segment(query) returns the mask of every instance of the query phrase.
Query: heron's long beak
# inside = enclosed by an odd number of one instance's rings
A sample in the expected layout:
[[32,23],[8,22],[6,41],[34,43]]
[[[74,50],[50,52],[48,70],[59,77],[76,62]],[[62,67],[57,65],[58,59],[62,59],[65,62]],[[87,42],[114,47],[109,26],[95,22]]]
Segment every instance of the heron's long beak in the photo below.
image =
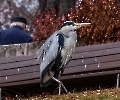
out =
[[87,26],[91,24],[92,23],[74,23],[74,28],[77,29],[78,28]]

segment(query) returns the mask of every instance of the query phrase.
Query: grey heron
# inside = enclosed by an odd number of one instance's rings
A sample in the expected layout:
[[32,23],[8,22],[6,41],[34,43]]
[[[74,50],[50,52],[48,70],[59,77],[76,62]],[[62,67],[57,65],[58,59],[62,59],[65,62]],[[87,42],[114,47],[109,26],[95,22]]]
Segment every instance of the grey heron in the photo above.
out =
[[67,93],[67,90],[63,84],[58,78],[58,77],[62,75],[63,72],[65,67],[69,61],[74,50],[76,46],[77,40],[77,34],[75,30],[80,27],[90,24],[91,23],[75,23],[72,21],[66,21],[59,30],[53,33],[45,42],[40,48],[38,52],[38,58],[40,62],[40,86],[43,87],[47,87],[53,80],[59,83],[59,96],[61,93],[61,86]]

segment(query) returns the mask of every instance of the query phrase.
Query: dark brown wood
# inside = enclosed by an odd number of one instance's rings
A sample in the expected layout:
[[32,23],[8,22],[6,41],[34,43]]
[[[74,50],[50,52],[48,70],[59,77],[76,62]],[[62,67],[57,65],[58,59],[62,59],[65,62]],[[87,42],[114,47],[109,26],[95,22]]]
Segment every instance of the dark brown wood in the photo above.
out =
[[76,53],[72,55],[72,59],[77,59],[82,58],[80,59],[84,58],[91,57],[103,56],[116,54],[120,54],[120,52],[119,48],[110,48],[112,49],[107,49],[94,51],[88,51],[80,53]]
[[21,61],[27,60],[34,59],[36,58],[36,54],[32,54],[32,55],[21,56],[15,57],[4,58],[0,58],[0,65],[5,63],[9,63]]
[[39,83],[40,82],[40,78],[36,79],[31,80],[33,79],[29,80],[19,81],[6,83],[0,83],[0,87],[5,87],[18,85],[22,85],[35,83]]
[[112,69],[119,68],[120,66],[120,61],[113,61],[115,62],[111,62],[107,63],[109,62],[103,63],[94,64],[86,65],[88,64],[79,66],[69,67],[65,68],[64,73],[64,74],[68,74],[81,73],[87,72],[90,71],[88,72],[93,71],[101,70]]
[[113,74],[114,75],[115,73],[116,77],[118,73],[119,75],[120,71],[120,70],[113,70],[109,71],[105,71],[95,72],[93,73],[91,72],[83,74],[69,75],[63,76],[62,75],[61,80],[71,79],[80,78],[91,77],[95,77],[104,75],[108,75]]
[[[120,51],[119,46],[120,48],[120,43],[118,42],[114,43],[110,43],[106,44],[89,46],[81,47],[76,47],[76,48],[71,60],[65,68],[65,69],[61,78],[61,80],[71,79],[78,78],[91,77],[104,75],[115,74],[120,73]],[[18,85],[26,84],[39,83],[40,77],[40,70],[39,61],[36,60],[36,54],[32,54],[34,55],[21,56],[19,57],[1,58],[0,61],[0,87],[2,87]]]
[[[40,67],[39,69],[39,65],[33,65],[35,66],[31,66],[27,67],[29,66],[25,67],[17,68],[13,69],[3,70],[0,71],[0,77],[9,76],[13,75],[17,75],[26,73],[30,73],[34,72],[39,71]],[[30,77],[31,77],[31,76],[30,75]]]
[[0,77],[0,83],[5,83],[14,82],[27,80],[31,79],[35,79],[40,77],[40,75],[39,71],[37,72],[35,72],[22,74],[9,76]]
[[88,46],[78,47],[75,49],[75,53],[80,52],[78,53],[82,52],[86,52],[95,51],[108,49],[115,48],[119,48],[120,46],[120,42],[113,42],[115,43],[110,43],[97,45]]
[[95,64],[107,62],[118,61],[120,60],[120,54],[114,54],[116,55],[111,55],[96,57],[85,58],[79,59],[71,60],[66,67],[72,67],[80,65],[84,65],[87,64],[87,65],[91,64]]
[[[28,56],[26,57],[24,56],[24,57],[22,56],[22,57],[16,57],[16,61],[14,56],[14,59],[11,59],[11,62],[7,62],[6,64],[5,61],[6,59],[4,59],[4,63],[2,63],[0,64],[0,70],[3,70],[3,69],[19,68],[19,67],[32,66],[37,64],[39,64],[39,61],[36,60],[35,58],[30,58],[30,57],[34,57],[35,55],[34,56],[33,55],[32,56]],[[23,60],[18,60],[19,58]],[[23,57],[24,59],[22,59]],[[9,60],[10,61],[10,59]],[[25,57],[25,58],[24,57]],[[8,60],[7,61],[8,61]]]

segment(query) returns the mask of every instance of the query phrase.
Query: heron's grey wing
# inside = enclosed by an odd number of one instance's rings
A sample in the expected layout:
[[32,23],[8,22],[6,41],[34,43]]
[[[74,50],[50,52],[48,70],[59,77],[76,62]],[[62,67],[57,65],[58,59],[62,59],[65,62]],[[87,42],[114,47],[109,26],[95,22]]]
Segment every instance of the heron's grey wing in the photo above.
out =
[[[64,45],[64,38],[63,36],[60,32],[56,34],[53,39],[50,46],[49,47],[49,48],[45,54],[43,55],[43,59],[41,60],[40,67],[40,81],[42,84],[42,86],[45,86],[45,84],[49,84],[50,82],[48,81],[52,78],[50,77],[55,75],[53,74],[57,72],[55,71],[58,71],[60,67],[62,62],[61,51]],[[46,46],[46,44],[43,45]]]
[[[56,59],[59,47],[58,38],[59,38],[57,34],[61,32],[58,31],[56,32],[51,36],[50,35],[50,39],[49,37],[46,41],[41,47],[38,53],[38,56],[40,60],[40,74],[42,74],[43,70],[54,60]],[[41,78],[41,75],[40,76]]]
[[53,33],[45,42],[40,48],[36,55],[37,56],[37,60],[39,60],[41,62],[42,61],[44,56],[45,56],[47,51],[48,51],[50,47],[53,42],[53,39],[57,36],[55,35],[59,32],[57,31]]

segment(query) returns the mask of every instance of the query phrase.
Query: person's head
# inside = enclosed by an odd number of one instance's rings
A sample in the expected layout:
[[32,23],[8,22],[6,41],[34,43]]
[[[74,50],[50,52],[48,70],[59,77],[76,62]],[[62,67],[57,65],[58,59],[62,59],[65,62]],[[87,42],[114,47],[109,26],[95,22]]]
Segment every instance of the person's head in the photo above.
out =
[[21,17],[13,17],[12,19],[11,17],[11,21],[10,28],[16,25],[22,27],[24,31],[24,29],[25,29],[27,24],[27,20],[25,18]]

